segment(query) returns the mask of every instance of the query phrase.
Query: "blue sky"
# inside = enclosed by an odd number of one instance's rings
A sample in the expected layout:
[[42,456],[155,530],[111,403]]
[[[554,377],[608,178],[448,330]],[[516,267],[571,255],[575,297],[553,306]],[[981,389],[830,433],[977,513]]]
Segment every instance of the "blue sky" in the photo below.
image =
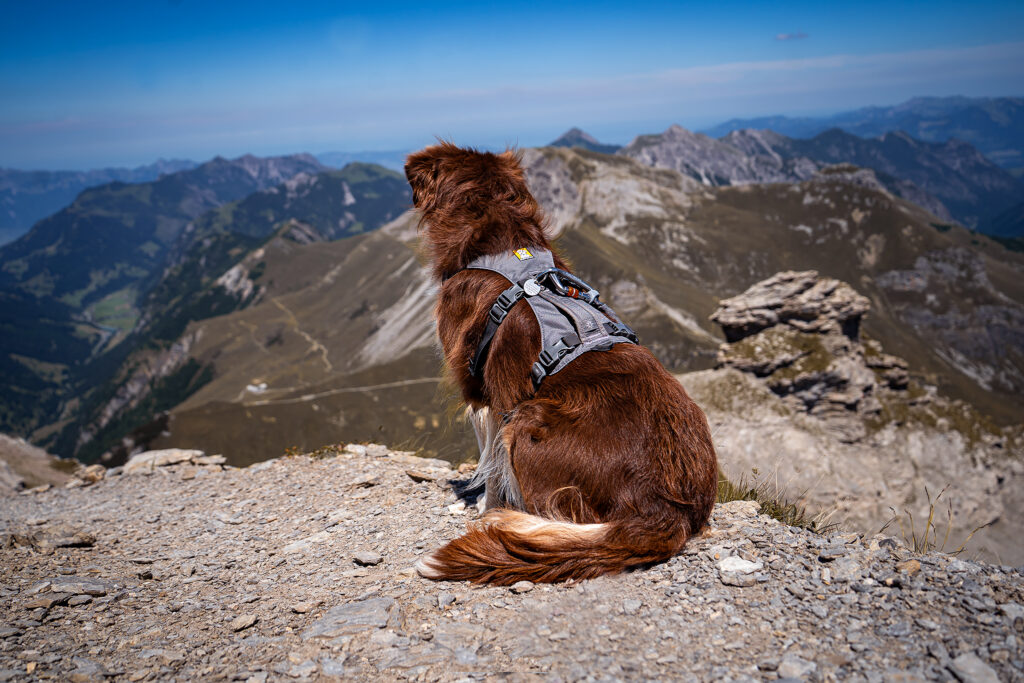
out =
[[544,144],[571,126],[579,126],[605,141],[623,143],[640,133],[661,131],[674,122],[696,130],[729,118],[776,114],[822,114],[873,104],[893,104],[918,95],[1024,95],[1024,3],[734,3],[445,3],[250,2],[241,4],[188,0],[137,0],[133,2],[4,3],[0,39],[0,166],[24,168],[81,168],[148,163],[159,157],[206,159],[216,155],[411,149],[430,143],[435,135],[485,147]]

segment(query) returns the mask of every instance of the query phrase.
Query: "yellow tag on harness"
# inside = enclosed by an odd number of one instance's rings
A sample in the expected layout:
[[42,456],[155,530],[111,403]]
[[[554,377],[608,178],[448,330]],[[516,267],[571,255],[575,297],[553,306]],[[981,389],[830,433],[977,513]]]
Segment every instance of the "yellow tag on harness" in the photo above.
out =
[[520,261],[532,259],[534,258],[533,254],[526,248],[521,248],[514,251],[514,254]]

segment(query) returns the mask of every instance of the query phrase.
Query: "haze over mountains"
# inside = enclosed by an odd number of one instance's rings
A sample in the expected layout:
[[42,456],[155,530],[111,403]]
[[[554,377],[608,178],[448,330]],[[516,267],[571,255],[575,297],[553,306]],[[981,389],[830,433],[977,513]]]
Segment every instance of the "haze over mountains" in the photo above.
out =
[[[713,138],[722,138],[735,131],[746,130],[770,131],[792,138],[813,138],[835,127],[860,137],[871,138],[902,131],[919,142],[946,142],[952,139],[968,142],[990,160],[1019,178],[1024,172],[1024,111],[1021,98],[951,98],[916,98],[893,107],[869,107],[828,117],[802,118],[779,116],[731,120],[700,132]],[[161,161],[134,169],[117,168],[86,171],[25,171],[0,168],[0,245],[12,241],[28,230],[35,222],[67,206],[82,190],[113,181],[136,183],[156,179],[159,175],[195,167],[195,162],[183,160]],[[317,153],[316,159],[326,167],[339,168],[353,162],[374,163],[400,172],[408,150]],[[1015,201],[1000,215],[992,210],[963,212],[969,226],[1002,235],[1013,234],[1024,210],[1024,200]],[[578,128],[573,128],[549,144],[553,146],[579,147],[603,153],[615,153],[621,146],[602,143]],[[841,154],[815,156],[806,150],[777,150],[787,157],[795,153],[807,155],[818,161],[853,161]],[[918,194],[916,201],[923,202],[943,217],[942,210],[927,194]],[[971,224],[976,213],[993,216],[986,225]],[[967,190],[965,202],[973,203],[972,192]],[[890,171],[862,162],[884,173]]]

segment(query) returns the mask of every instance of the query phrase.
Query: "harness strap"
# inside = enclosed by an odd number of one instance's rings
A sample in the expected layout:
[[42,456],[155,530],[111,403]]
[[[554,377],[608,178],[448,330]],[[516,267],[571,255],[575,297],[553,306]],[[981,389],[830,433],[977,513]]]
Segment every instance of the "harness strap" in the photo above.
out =
[[542,349],[530,372],[536,390],[546,377],[557,373],[582,354],[592,351],[606,351],[620,343],[639,343],[636,334],[618,318],[612,309],[599,299],[599,292],[573,274],[555,267],[551,251],[531,246],[506,253],[486,255],[473,260],[465,268],[488,270],[500,275],[513,284],[501,293],[489,310],[482,334],[468,367],[471,376],[481,377],[494,338],[500,325],[518,301],[526,299],[540,327]]
[[513,306],[527,294],[518,284],[514,284],[502,292],[490,309],[485,329],[469,367],[471,376],[478,377],[479,373],[487,359],[490,344],[499,326],[504,320]]

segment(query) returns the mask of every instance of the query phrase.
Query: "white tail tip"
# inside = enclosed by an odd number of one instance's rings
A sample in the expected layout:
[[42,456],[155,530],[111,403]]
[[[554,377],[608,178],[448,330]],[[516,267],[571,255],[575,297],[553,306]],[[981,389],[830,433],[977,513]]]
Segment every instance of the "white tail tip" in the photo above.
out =
[[432,554],[418,560],[415,564],[415,568],[419,575],[425,578],[432,579],[437,579],[442,576],[441,571],[430,562],[434,559]]

